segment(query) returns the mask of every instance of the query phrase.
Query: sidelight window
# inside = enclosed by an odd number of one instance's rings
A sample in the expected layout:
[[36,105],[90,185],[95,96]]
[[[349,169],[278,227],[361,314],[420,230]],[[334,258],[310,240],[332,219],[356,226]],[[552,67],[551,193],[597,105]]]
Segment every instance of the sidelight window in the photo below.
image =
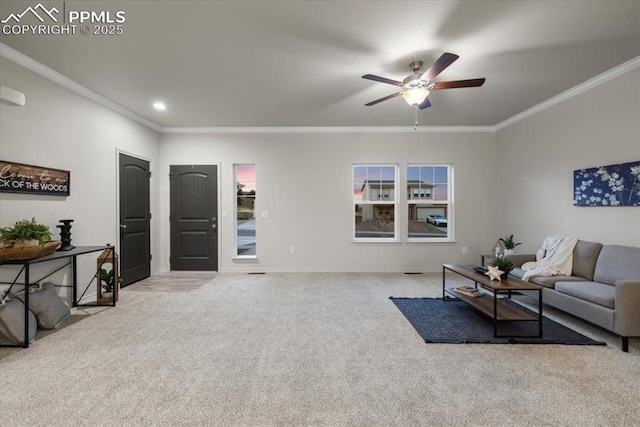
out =
[[256,257],[256,223],[255,219],[256,183],[256,169],[254,164],[236,164],[234,167],[234,177],[236,197],[235,216],[236,256],[241,256]]

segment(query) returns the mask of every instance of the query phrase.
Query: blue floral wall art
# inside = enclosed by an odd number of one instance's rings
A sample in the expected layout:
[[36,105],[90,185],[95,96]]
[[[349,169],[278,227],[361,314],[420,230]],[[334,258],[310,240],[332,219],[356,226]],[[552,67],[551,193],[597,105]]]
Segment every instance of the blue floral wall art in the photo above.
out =
[[574,171],[574,206],[640,206],[640,161],[583,169]]

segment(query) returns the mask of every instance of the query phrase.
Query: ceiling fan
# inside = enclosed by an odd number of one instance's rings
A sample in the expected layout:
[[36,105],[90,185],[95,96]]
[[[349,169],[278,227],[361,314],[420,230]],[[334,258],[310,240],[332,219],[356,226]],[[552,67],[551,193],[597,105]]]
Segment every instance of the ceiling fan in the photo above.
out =
[[394,80],[370,74],[363,75],[362,78],[401,87],[402,91],[392,94],[365,104],[365,106],[371,106],[395,97],[402,96],[408,104],[423,109],[427,108],[431,106],[428,96],[431,91],[435,90],[470,87],[478,87],[484,84],[486,78],[439,82],[431,81],[460,57],[452,53],[443,53],[429,69],[420,75],[419,72],[423,64],[422,61],[414,61],[409,65],[414,74],[407,77],[402,81]]

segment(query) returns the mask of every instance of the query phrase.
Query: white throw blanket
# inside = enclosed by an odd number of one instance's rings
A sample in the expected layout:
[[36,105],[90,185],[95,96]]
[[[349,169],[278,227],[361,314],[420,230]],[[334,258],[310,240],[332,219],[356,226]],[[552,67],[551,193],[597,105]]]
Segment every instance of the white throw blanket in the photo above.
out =
[[578,239],[573,237],[552,236],[545,239],[542,247],[545,251],[545,256],[540,260],[523,264],[521,268],[525,271],[521,280],[528,281],[531,276],[571,275],[572,271],[573,257],[573,251]]

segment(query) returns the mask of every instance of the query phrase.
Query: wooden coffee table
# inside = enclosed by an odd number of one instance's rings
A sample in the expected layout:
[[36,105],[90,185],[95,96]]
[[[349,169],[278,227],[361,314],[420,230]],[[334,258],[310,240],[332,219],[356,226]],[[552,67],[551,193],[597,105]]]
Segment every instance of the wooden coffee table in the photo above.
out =
[[[484,314],[492,320],[494,331],[494,337],[542,338],[542,291],[543,287],[511,277],[507,280],[499,281],[492,281],[487,275],[477,272],[469,265],[443,264],[443,301],[460,300]],[[504,297],[510,298],[513,291],[525,291],[538,291],[538,315],[534,316],[525,311],[525,310],[503,301]],[[448,270],[469,279],[474,282],[476,288],[480,287],[488,292],[485,296],[472,297],[456,291],[454,287],[447,287],[446,280]],[[498,323],[517,322],[538,322],[538,335],[498,335]]]

